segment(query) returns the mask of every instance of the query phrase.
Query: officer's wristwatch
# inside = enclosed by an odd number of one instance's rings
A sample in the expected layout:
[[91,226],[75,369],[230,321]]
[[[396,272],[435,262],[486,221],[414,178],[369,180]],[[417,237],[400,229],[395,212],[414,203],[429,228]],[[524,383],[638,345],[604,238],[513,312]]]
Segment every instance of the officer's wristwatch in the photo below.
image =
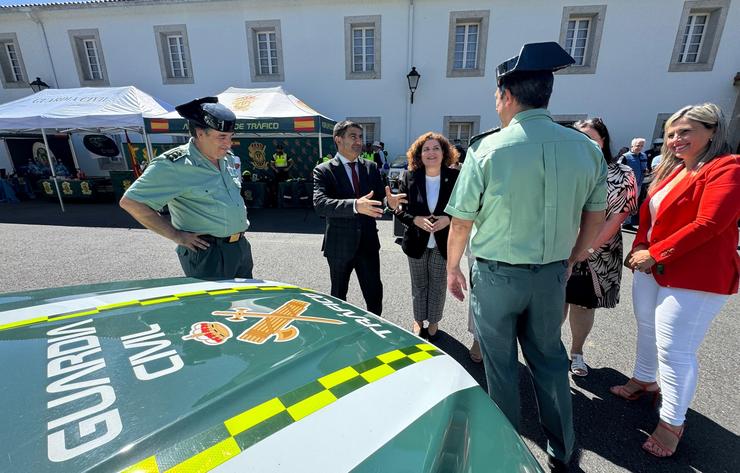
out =
[[595,250],[592,248],[590,247],[586,250],[589,254],[590,255],[594,254]]

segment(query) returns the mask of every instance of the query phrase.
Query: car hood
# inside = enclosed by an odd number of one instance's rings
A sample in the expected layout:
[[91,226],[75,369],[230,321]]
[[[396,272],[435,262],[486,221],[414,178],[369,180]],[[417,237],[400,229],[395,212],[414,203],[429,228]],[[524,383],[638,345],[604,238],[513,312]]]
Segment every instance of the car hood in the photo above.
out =
[[311,290],[275,282],[258,280],[205,281],[182,278],[92,285],[0,295],[0,360],[2,413],[0,471],[68,472],[95,471],[157,472],[186,471],[324,472],[329,471],[540,471],[539,466],[506,419],[464,369],[442,351],[394,325],[345,302]]

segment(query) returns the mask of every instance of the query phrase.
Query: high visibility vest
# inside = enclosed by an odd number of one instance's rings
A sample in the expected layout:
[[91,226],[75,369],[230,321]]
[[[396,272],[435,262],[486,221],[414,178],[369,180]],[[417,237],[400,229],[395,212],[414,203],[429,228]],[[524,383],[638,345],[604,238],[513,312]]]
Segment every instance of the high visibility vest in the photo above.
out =
[[331,160],[333,155],[327,154],[322,159],[323,162],[327,162]]
[[365,152],[361,154],[360,157],[367,160],[373,160],[373,156],[372,153]]
[[273,159],[275,163],[275,166],[279,168],[284,168],[288,166],[288,159],[287,154],[284,153],[280,154],[277,153],[273,154]]

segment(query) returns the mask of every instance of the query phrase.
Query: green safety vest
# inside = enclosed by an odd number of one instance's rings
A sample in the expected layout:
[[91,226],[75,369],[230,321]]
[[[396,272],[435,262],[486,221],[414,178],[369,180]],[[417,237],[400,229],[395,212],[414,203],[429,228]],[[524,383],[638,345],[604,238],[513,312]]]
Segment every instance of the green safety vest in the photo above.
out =
[[274,162],[276,167],[280,168],[284,168],[288,166],[288,159],[287,154],[283,153],[283,154],[274,153],[273,156]]

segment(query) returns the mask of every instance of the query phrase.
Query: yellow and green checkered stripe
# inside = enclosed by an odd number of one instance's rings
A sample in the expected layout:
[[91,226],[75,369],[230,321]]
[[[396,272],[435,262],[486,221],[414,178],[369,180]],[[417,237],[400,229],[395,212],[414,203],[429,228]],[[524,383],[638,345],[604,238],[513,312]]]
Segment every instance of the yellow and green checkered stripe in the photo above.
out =
[[[78,310],[71,312],[33,318],[0,325],[0,331],[24,326],[93,315],[112,310],[124,307],[136,306],[147,307],[153,305],[179,301],[186,298],[209,296],[216,296],[241,292],[246,291],[278,291],[288,289],[294,289],[298,286],[284,285],[263,286],[249,285],[213,290],[203,290],[179,293],[170,295],[161,295],[154,298],[127,301]],[[311,291],[307,289],[300,289],[304,291]]]
[[252,407],[217,426],[168,448],[125,469],[122,473],[191,473],[206,472],[235,456],[261,440],[321,409],[350,393],[408,366],[443,354],[431,344],[419,344],[385,353],[368,360],[335,371],[297,389]]

